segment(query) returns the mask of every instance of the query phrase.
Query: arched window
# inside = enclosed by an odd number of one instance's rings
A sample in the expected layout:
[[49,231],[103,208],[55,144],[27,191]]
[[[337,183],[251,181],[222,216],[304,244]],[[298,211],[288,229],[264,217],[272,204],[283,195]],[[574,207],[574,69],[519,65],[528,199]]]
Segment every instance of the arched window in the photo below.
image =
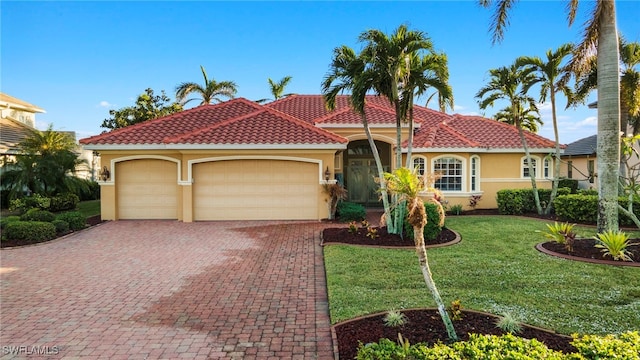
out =
[[422,176],[425,175],[426,167],[426,158],[423,156],[413,156],[412,159],[412,169],[417,169],[418,174]]
[[549,179],[551,176],[551,168],[549,159],[545,158],[543,162],[543,176],[545,179]]
[[480,158],[477,156],[472,156],[470,160],[470,181],[471,179],[470,190],[472,192],[476,192],[480,190]]
[[[527,158],[526,156],[521,158],[521,174],[522,178],[528,178],[530,177],[529,168]],[[531,156],[532,165],[532,169],[534,176],[534,177],[538,178],[539,177],[539,173],[538,166],[540,162],[539,158],[534,156]]]
[[442,191],[462,191],[463,187],[463,165],[462,160],[454,157],[441,157],[433,161],[433,173],[440,177],[436,180],[435,185],[436,188]]

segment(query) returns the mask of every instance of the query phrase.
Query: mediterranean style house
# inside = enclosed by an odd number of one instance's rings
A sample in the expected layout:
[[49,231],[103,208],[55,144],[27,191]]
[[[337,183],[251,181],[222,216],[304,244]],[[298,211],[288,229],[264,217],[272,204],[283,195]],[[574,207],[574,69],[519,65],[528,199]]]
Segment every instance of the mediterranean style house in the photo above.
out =
[[[328,111],[321,95],[293,95],[265,105],[241,98],[214,105],[203,105],[164,117],[80,140],[85,148],[99,153],[102,165],[101,192],[102,218],[106,220],[129,219],[175,219],[183,221],[260,219],[317,220],[328,217],[327,199],[322,184],[340,182],[348,189],[348,200],[372,207],[380,205],[373,154],[366,137],[360,116],[350,109],[348,96],[338,96],[335,111]],[[471,195],[482,195],[478,208],[496,208],[496,192],[501,189],[530,187],[529,170],[517,130],[511,126],[479,116],[449,115],[417,105],[414,109],[415,129],[411,164],[421,172],[440,174],[434,185],[441,190],[449,204],[468,206]],[[387,99],[368,95],[365,112],[384,167],[387,172],[406,164],[408,126],[403,127],[402,144],[396,144],[395,112]],[[534,171],[540,187],[550,187],[554,161],[548,155],[554,151],[554,142],[527,131],[526,136],[533,158]],[[396,146],[401,146],[404,155],[403,164],[396,164],[393,156]]]

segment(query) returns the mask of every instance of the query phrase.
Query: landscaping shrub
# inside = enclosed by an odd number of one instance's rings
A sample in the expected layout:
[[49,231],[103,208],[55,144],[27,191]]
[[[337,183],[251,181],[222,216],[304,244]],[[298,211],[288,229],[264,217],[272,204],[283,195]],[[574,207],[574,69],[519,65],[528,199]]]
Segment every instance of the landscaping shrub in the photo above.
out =
[[50,211],[34,208],[27,211],[27,212],[20,216],[20,221],[29,221],[50,222],[55,220],[56,216]]
[[572,343],[578,350],[581,355],[586,359],[621,359],[636,360],[640,359],[640,334],[637,330],[632,332],[627,332],[617,335],[608,335],[604,336],[586,335],[582,336],[574,335],[574,340]]
[[77,206],[80,200],[78,196],[74,194],[70,193],[66,193],[55,196],[51,198],[50,206],[49,210],[53,212],[57,212],[76,209]]
[[573,194],[577,192],[578,188],[579,185],[578,180],[572,179],[563,178],[558,180],[558,188],[569,188],[571,193]]
[[87,180],[81,180],[86,183],[86,187],[81,187],[77,193],[79,197],[80,201],[96,200],[100,199],[100,188],[99,184],[95,181]]
[[12,200],[10,202],[10,210],[17,210],[21,212],[24,212],[30,209],[36,208],[45,210],[49,209],[51,203],[51,199],[38,194],[34,194],[30,196]]
[[366,217],[366,211],[364,206],[359,204],[348,202],[342,201],[338,203],[336,212],[338,217],[342,222],[356,221],[363,221]]
[[597,359],[601,360],[612,359],[640,360],[640,334],[636,331],[614,335],[598,336],[594,335],[574,336],[573,344],[579,352],[572,354],[567,354],[550,349],[543,343],[535,339],[526,339],[509,334],[499,336],[493,335],[470,334],[469,341],[461,341],[450,344],[439,343],[432,346],[422,343],[412,345],[400,337],[397,342],[382,338],[378,343],[361,344],[358,351],[357,360],[403,359],[430,360],[447,359],[452,360],[475,359],[490,359],[494,360],[509,359],[533,360],[538,359],[557,360],[584,359]]
[[[556,214],[562,221],[593,224],[597,223],[598,195],[571,194],[559,196],[554,200],[554,206]],[[621,226],[632,226],[635,224],[625,215],[619,212],[619,222]],[[636,216],[640,216],[640,199],[636,198],[633,202],[633,209]],[[618,200],[620,205],[626,208],[628,204],[628,198],[619,196]]]
[[[433,240],[436,239],[441,232],[443,228],[439,226],[440,220],[440,214],[437,205],[431,202],[425,202],[425,211],[427,215],[427,223],[425,226],[423,234],[424,234],[425,241]],[[407,211],[405,211],[405,219],[403,220],[403,224],[404,236],[414,240],[414,233],[412,225],[410,225],[406,217]],[[394,208],[391,213],[391,216],[394,216],[395,212]]]
[[10,200],[9,196],[10,192],[9,190],[0,190],[0,207],[3,209],[7,209],[9,208]]
[[6,217],[2,217],[4,218],[0,219],[0,229],[4,229],[4,228],[8,223],[18,221],[20,220],[20,216],[8,216]]
[[546,359],[569,359],[570,356],[550,349],[540,341],[521,338],[510,334],[498,336],[490,335],[470,334],[469,340],[456,342],[449,345],[442,343],[432,346],[422,343],[411,345],[405,341],[394,342],[387,339],[382,339],[377,343],[373,343],[360,346],[357,356],[358,360],[407,359],[431,359],[435,360],[442,359],[459,360],[466,359],[519,359],[523,360]]
[[65,221],[69,224],[69,228],[74,231],[84,229],[87,223],[87,219],[84,215],[76,211],[68,212],[59,214],[56,218],[57,220],[61,220]]
[[582,195],[598,195],[598,190],[596,189],[580,189],[575,193]]
[[63,220],[62,220],[57,219],[51,222],[54,226],[57,234],[63,234],[69,232],[70,228],[69,223]]
[[[537,211],[532,189],[504,189],[497,192],[497,200],[499,213],[505,215],[521,215],[527,213],[536,213]],[[545,208],[550,199],[551,193],[551,189],[538,189],[538,193],[542,207]],[[559,186],[556,196],[567,195],[571,193],[571,189],[566,187],[560,188]]]
[[56,227],[50,222],[28,221],[15,221],[7,224],[3,231],[3,236],[8,240],[21,240],[26,242],[35,243],[50,240],[56,237]]

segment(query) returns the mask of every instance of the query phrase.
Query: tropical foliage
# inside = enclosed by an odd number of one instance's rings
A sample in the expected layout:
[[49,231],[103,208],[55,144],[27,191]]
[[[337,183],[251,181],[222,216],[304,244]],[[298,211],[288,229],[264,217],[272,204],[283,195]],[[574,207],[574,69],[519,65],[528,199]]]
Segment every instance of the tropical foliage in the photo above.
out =
[[[407,217],[414,230],[414,240],[416,251],[425,282],[437,305],[439,313],[446,328],[449,339],[454,341],[458,339],[457,335],[449,315],[445,309],[445,306],[433,279],[428,260],[423,231],[427,222],[427,218],[423,201],[419,196],[420,192],[428,190],[423,177],[418,176],[417,171],[412,171],[405,167],[397,168],[393,173],[384,173],[384,179],[390,192],[397,195],[401,205],[405,203],[408,208],[408,212]],[[433,199],[431,201],[441,206],[437,200]],[[443,217],[441,227],[444,223],[444,215]],[[442,209],[441,213],[445,213]]]
[[[189,102],[195,100],[201,100],[200,105],[222,102],[221,96],[230,99],[234,97],[237,92],[237,85],[231,81],[224,81],[218,82],[213,79],[209,79],[203,66],[200,66],[204,81],[203,85],[193,82],[183,82],[176,87],[176,97],[180,104],[185,105]],[[191,94],[195,94],[199,97],[188,99],[186,98]]]
[[2,172],[2,188],[9,190],[9,199],[16,199],[28,194],[38,194],[49,196],[69,192],[75,193],[87,186],[85,182],[73,175],[80,166],[87,166],[86,162],[80,159],[75,151],[76,147],[75,141],[68,133],[54,131],[50,124],[46,131],[33,130],[30,135],[17,145],[21,153],[15,156],[15,161],[5,163]]
[[116,110],[110,110],[109,113],[111,117],[103,121],[101,127],[106,129],[113,130],[121,128],[175,113],[183,110],[182,105],[172,101],[162,90],[160,95],[155,95],[153,89],[147,88],[144,92],[138,96],[135,105],[126,107]]
[[[616,22],[615,2],[610,0],[598,0],[593,3],[592,15],[585,24],[582,41],[576,46],[569,66],[579,79],[588,70],[590,64],[588,60],[593,51],[597,49],[598,118],[598,149],[597,147],[599,188],[598,227],[599,231],[610,230],[618,230],[618,209],[617,205],[618,185],[618,175],[620,155],[620,111],[619,107],[620,101],[619,62],[620,52],[618,46],[618,36]],[[487,8],[493,7],[494,11],[491,22],[492,39],[493,43],[499,42],[503,39],[505,30],[509,23],[509,12],[518,0],[479,0],[480,5]],[[568,3],[567,10],[569,27],[573,24],[577,14],[579,1],[573,0]]]
[[275,100],[292,95],[291,93],[284,93],[286,87],[290,82],[293,78],[290,76],[284,76],[280,81],[276,82],[270,78],[268,78],[268,82],[270,87],[270,91],[272,95],[273,99],[262,99],[255,101],[258,103],[262,103],[266,102],[270,100]]
[[496,101],[507,101],[509,105],[507,109],[498,113],[498,117],[507,116],[507,122],[514,124],[518,131],[519,136],[525,152],[530,179],[533,190],[536,207],[538,214],[544,214],[540,201],[535,178],[536,176],[533,163],[524,133],[523,124],[526,122],[531,123],[530,117],[538,113],[538,109],[535,100],[531,96],[527,95],[528,89],[538,81],[532,70],[534,69],[521,67],[516,64],[513,64],[507,67],[502,67],[495,69],[489,71],[491,77],[489,83],[479,90],[476,95],[481,110],[494,105]]

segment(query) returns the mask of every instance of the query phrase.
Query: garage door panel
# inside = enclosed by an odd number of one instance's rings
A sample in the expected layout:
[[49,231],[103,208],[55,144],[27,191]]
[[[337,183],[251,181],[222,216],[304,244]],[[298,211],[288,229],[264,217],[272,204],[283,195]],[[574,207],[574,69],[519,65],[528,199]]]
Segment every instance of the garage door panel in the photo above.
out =
[[277,160],[231,160],[197,164],[193,167],[194,181],[194,220],[276,219],[317,219],[318,164],[311,163]]
[[116,164],[116,182],[119,219],[177,219],[178,194],[177,175],[177,164],[173,162],[153,159],[142,159],[121,162]]

